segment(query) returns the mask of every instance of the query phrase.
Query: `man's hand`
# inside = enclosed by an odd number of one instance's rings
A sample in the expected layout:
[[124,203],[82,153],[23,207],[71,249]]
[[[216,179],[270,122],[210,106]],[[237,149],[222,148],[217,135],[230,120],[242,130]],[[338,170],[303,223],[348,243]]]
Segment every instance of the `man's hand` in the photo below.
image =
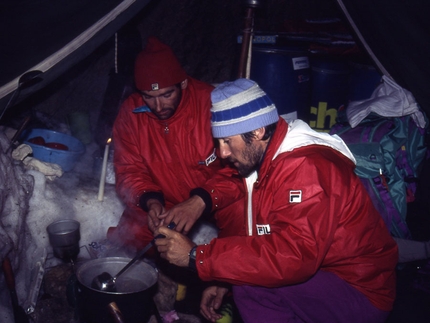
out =
[[208,320],[212,322],[217,322],[215,321],[223,317],[215,311],[220,308],[223,298],[227,293],[228,289],[224,287],[212,286],[205,289],[203,293],[200,305],[200,313]]
[[148,225],[149,229],[153,232],[160,226],[165,222],[160,218],[161,214],[165,212],[165,209],[161,203],[156,199],[150,199],[147,201],[148,215]]
[[171,263],[181,267],[187,267],[189,263],[189,253],[192,248],[195,244],[188,238],[184,235],[178,232],[171,230],[166,227],[162,226],[157,229],[154,234],[156,235],[163,234],[166,238],[160,238],[156,239],[155,243],[159,252],[161,257],[165,259]]
[[202,214],[206,206],[202,198],[196,195],[181,203],[176,205],[166,212],[160,215],[158,219],[163,219],[165,223],[169,223],[173,221],[176,225],[175,230],[182,233],[186,235],[191,229],[194,224]]

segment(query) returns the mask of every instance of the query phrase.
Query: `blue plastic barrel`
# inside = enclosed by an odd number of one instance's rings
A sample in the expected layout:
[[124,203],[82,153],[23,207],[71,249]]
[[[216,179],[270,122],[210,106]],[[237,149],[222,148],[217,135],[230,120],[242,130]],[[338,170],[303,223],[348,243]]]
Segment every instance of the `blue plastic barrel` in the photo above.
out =
[[312,89],[310,115],[310,126],[318,131],[327,132],[336,121],[337,113],[338,108],[342,105],[346,105],[348,102],[350,68],[346,61],[332,57],[317,57],[311,58],[312,74]]
[[379,85],[382,78],[382,74],[372,65],[362,64],[354,62],[350,62],[351,69],[351,73],[349,85],[349,92],[348,97],[349,101],[356,101],[368,99],[372,94],[378,85]]
[[262,89],[266,92],[275,104],[279,114],[291,119],[298,118],[307,121],[309,112],[310,100],[310,65],[307,51],[305,49],[288,47],[263,47],[253,46],[252,55],[250,78],[258,83]]

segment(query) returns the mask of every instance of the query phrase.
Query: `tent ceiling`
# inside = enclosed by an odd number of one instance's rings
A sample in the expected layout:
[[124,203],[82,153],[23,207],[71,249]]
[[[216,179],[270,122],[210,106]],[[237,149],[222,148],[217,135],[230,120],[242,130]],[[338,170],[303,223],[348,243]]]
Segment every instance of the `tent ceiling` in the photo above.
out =
[[37,1],[27,0],[21,1],[7,0],[2,2],[0,13],[0,30],[2,30],[0,38],[0,60],[1,64],[0,85],[0,102],[3,107],[6,100],[17,87],[19,76],[30,70],[39,70],[43,72],[43,81],[32,87],[30,91],[35,91],[46,85],[92,52],[112,35],[147,4],[151,0],[113,0],[95,1],[87,0],[63,1],[43,0]]
[[[27,71],[37,69],[43,72],[43,81],[21,93],[22,97],[45,86],[64,72],[91,53],[150,2],[150,0],[107,0],[101,1],[79,0],[65,2],[50,0],[3,0],[0,4],[0,96],[0,109],[4,106],[17,86],[19,77]],[[430,20],[427,16],[430,11],[430,2],[419,0],[381,0],[376,2],[371,0],[324,0],[326,4],[337,2],[369,52],[381,70],[402,86],[412,92],[426,113],[430,116],[430,93],[427,89],[430,79],[430,39]],[[282,3],[285,10],[295,0],[275,1],[266,2]],[[204,6],[204,2],[194,1],[193,4]],[[163,21],[163,25],[170,24]]]

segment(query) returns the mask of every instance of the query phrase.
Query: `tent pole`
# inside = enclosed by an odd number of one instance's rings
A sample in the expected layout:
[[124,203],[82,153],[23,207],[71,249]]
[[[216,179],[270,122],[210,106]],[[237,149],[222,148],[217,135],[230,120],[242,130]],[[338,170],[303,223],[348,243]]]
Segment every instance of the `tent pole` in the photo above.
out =
[[255,8],[260,7],[260,1],[254,0],[245,0],[247,7],[246,9],[245,24],[243,32],[242,43],[240,57],[238,73],[238,78],[250,78],[250,72],[252,47],[252,43],[254,23],[254,16]]

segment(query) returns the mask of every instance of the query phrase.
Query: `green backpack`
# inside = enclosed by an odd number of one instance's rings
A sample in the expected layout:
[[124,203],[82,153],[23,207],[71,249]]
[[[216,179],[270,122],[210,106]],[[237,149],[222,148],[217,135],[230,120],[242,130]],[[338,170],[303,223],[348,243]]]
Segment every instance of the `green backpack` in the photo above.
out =
[[371,198],[375,207],[379,211],[391,233],[395,237],[409,239],[411,235],[406,222],[407,203],[414,200],[419,169],[424,159],[429,157],[426,144],[427,126],[424,130],[416,125],[411,116],[395,117],[388,118],[371,113],[354,128],[350,126],[343,111],[339,111],[337,123],[331,129],[330,133],[339,135],[347,144],[357,161],[355,172],[360,178]]

